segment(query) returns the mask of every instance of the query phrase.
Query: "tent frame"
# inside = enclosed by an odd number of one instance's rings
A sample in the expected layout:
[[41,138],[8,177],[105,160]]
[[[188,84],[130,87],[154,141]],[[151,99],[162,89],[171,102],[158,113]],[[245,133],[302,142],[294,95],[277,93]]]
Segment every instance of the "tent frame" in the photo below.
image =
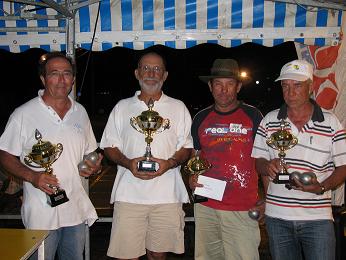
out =
[[[39,27],[35,26],[22,28],[20,27],[10,27],[0,28],[0,32],[51,32],[48,34],[39,34],[34,37],[28,37],[22,34],[9,34],[4,37],[0,37],[0,45],[40,45],[40,43],[45,42],[58,45],[64,42],[66,45],[66,54],[74,59],[75,53],[75,48],[80,47],[81,43],[90,43],[93,39],[96,43],[101,42],[110,42],[117,46],[119,42],[133,42],[154,41],[158,42],[173,41],[177,42],[191,40],[199,41],[214,40],[229,40],[234,39],[245,40],[260,39],[289,38],[312,38],[317,33],[320,37],[332,39],[332,45],[337,45],[339,42],[340,27],[313,27],[291,28],[258,28],[236,29],[210,29],[200,30],[196,29],[174,30],[154,30],[132,31],[109,31],[97,32],[94,39],[93,36],[93,32],[85,32],[81,33],[75,32],[75,17],[76,13],[79,8],[100,2],[102,0],[87,0],[82,2],[79,0],[68,0],[58,3],[52,0],[41,0],[41,2],[37,2],[33,0],[2,0],[6,2],[23,4],[20,13],[7,13],[3,16],[0,16],[0,20],[10,21],[19,20],[53,20],[66,19],[65,27],[54,26],[46,27]],[[337,10],[346,10],[346,4],[341,0],[322,1],[320,0],[265,0],[267,1],[276,2],[274,1],[307,6],[314,8],[323,8]],[[31,13],[38,8],[51,8],[57,11],[58,15],[42,15]],[[75,42],[77,37],[78,43]],[[32,7],[30,10],[28,6]]]
[[[10,21],[17,20],[56,20],[65,19],[66,23],[65,27],[54,26],[48,27],[39,27],[35,26],[24,28],[10,27],[0,28],[0,32],[56,32],[59,39],[53,38],[52,43],[62,42],[62,36],[66,44],[66,55],[74,59],[75,57],[75,16],[76,12],[79,8],[93,4],[102,1],[100,0],[89,0],[82,2],[75,0],[65,1],[59,4],[52,0],[40,0],[43,2],[37,2],[33,0],[3,0],[7,2],[24,4],[19,14],[15,13],[8,13],[0,18],[0,20]],[[51,8],[57,11],[59,15],[41,15],[30,13],[33,11],[37,10],[37,8]],[[13,44],[17,44],[24,41],[29,44],[26,36],[24,40],[19,40],[26,35],[16,35],[15,39],[11,39]],[[33,41],[41,40],[43,35],[40,37],[34,37]],[[24,9],[29,6],[37,7],[35,8],[26,10]],[[44,35],[50,39],[51,39],[53,35]],[[7,35],[7,41],[9,39],[14,37]],[[63,35],[59,34],[62,32],[66,34]]]

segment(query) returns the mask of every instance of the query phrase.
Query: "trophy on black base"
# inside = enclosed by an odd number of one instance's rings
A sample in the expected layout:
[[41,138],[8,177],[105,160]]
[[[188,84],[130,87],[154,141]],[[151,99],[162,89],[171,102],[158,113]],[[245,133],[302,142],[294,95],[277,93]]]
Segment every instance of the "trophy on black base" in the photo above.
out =
[[[63,145],[59,143],[55,145],[52,144],[48,141],[42,141],[42,135],[36,128],[35,133],[35,139],[38,140],[38,143],[32,146],[32,151],[28,155],[24,157],[24,162],[29,166],[36,168],[45,168],[45,174],[52,174],[53,170],[51,167],[54,162],[59,158],[63,150]],[[50,186],[54,191],[54,193],[50,195],[47,194],[47,202],[52,208],[66,202],[69,200],[64,190],[56,186]]]
[[157,166],[156,162],[149,159],[152,157],[150,144],[153,140],[153,135],[162,132],[170,127],[170,123],[169,119],[163,119],[159,114],[159,113],[153,110],[154,102],[151,98],[148,103],[148,110],[142,112],[139,116],[130,118],[130,122],[131,126],[137,131],[145,135],[145,140],[147,144],[146,149],[144,156],[146,159],[139,162],[137,167],[139,171],[157,171]]
[[[197,151],[195,156],[190,159],[187,163],[185,167],[184,166],[185,171],[192,175],[200,175],[212,167],[212,165],[205,159],[200,158],[198,152],[199,151]],[[204,202],[208,200],[208,198],[195,194],[193,196],[193,201],[196,203]]]
[[290,149],[295,146],[298,142],[298,139],[289,132],[290,131],[285,130],[285,128],[288,124],[287,122],[282,119],[280,123],[280,130],[277,131],[271,134],[271,135],[267,141],[266,140],[267,145],[274,149],[279,151],[278,155],[280,160],[280,170],[273,181],[273,183],[278,184],[289,184],[290,182],[290,175],[285,167],[285,161],[284,159],[286,155],[285,151]]

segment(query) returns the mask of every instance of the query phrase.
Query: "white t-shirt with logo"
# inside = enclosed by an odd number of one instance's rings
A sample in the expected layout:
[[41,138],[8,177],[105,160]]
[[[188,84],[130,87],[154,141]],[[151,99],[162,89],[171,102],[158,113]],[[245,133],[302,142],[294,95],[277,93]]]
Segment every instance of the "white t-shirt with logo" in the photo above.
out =
[[[180,173],[180,166],[169,170],[159,177],[149,180],[144,180],[134,177],[130,171],[122,166],[118,166],[117,175],[113,187],[111,198],[111,203],[117,201],[141,204],[156,204],[185,202],[189,201],[187,192]],[[146,104],[138,99],[139,91],[132,97],[119,101],[111,112],[100,143],[100,148],[116,147],[127,157],[131,159],[143,156],[146,149],[145,135],[137,131],[130,125],[130,117],[136,117],[148,109]],[[167,159],[174,155],[174,153],[182,148],[192,148],[193,144],[190,132],[191,126],[191,117],[186,107],[182,101],[169,97],[162,93],[161,98],[154,103],[153,110],[159,113],[162,118],[170,120],[170,128],[154,135],[151,145],[151,151],[154,158]]]
[[[5,151],[15,156],[19,156],[24,165],[24,157],[30,153],[34,144],[38,144],[35,138],[35,132],[36,128],[42,134],[42,141],[48,141],[54,145],[61,143],[63,146],[63,150],[60,156],[52,165],[53,173],[58,179],[60,188],[64,189],[70,201],[54,207],[48,206],[46,194],[27,182],[23,182],[23,204],[21,209],[23,221],[26,228],[31,229],[42,229],[53,230],[62,227],[77,225],[86,222],[89,226],[98,218],[95,209],[83,187],[77,166],[79,162],[83,159],[83,156],[97,149],[97,145],[88,116],[84,108],[79,104],[71,99],[72,105],[63,120],[58,116],[54,109],[46,105],[42,99],[43,90],[39,90],[39,96],[29,101],[16,109],[12,114],[0,139],[0,149]],[[43,171],[43,168],[31,168],[36,171]]]

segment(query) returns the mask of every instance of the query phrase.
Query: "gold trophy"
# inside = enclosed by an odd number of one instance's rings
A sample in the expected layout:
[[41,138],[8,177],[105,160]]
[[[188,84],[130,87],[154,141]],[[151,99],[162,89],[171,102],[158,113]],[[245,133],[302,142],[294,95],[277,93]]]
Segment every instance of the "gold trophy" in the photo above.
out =
[[[189,160],[184,168],[184,170],[188,173],[192,175],[200,175],[202,174],[212,167],[212,166],[206,159],[200,158],[199,153],[197,150],[195,156],[190,159]],[[193,196],[193,200],[195,203],[204,202],[208,200],[208,198],[195,194]]]
[[290,182],[290,175],[285,167],[285,161],[284,159],[286,155],[285,151],[290,149],[295,146],[298,142],[298,139],[288,131],[284,128],[289,125],[288,124],[283,118],[280,123],[280,130],[277,131],[271,134],[271,135],[267,141],[266,140],[267,145],[274,149],[279,151],[278,155],[280,160],[280,169],[276,177],[273,181],[273,183],[278,184],[289,184]]
[[150,144],[153,140],[153,135],[162,132],[170,127],[170,123],[169,119],[163,119],[159,114],[159,113],[153,110],[154,102],[151,98],[148,103],[148,110],[142,112],[139,116],[130,118],[130,122],[131,126],[137,131],[145,135],[145,140],[147,144],[146,149],[144,156],[146,159],[139,162],[137,167],[139,171],[157,171],[156,162],[149,159],[152,157]]
[[[37,168],[45,168],[45,174],[52,174],[53,170],[51,167],[54,162],[59,158],[63,150],[63,146],[60,142],[56,145],[51,144],[49,141],[42,141],[42,135],[36,128],[35,133],[35,139],[38,140],[38,143],[32,146],[32,150],[24,159],[25,164],[32,167]],[[47,194],[47,202],[52,208],[66,202],[70,200],[67,197],[66,192],[58,187],[53,186],[51,187],[54,191],[54,193],[50,195]]]

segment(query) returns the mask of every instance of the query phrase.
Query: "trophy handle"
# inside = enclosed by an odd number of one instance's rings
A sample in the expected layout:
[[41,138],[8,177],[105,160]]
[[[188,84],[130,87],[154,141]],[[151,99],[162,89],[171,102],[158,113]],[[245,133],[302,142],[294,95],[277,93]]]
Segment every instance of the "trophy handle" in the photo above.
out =
[[267,142],[267,145],[276,150],[278,150],[278,148],[276,145],[275,147],[274,140],[270,139],[267,139],[266,144]]
[[52,165],[60,156],[63,150],[63,145],[60,143],[58,143],[55,148],[55,151],[54,158],[48,167],[50,167],[50,165]]
[[24,157],[24,162],[28,165],[34,168],[42,168],[40,165],[36,164],[34,164],[33,159],[28,155]]
[[290,149],[295,146],[298,142],[298,139],[295,137],[293,137],[292,141],[288,147],[288,149]]
[[135,117],[132,117],[130,120],[130,125],[137,131],[143,134],[145,134],[145,132],[139,127]]
[[152,134],[157,134],[163,132],[165,130],[170,128],[170,120],[168,119],[163,119],[161,126]]

